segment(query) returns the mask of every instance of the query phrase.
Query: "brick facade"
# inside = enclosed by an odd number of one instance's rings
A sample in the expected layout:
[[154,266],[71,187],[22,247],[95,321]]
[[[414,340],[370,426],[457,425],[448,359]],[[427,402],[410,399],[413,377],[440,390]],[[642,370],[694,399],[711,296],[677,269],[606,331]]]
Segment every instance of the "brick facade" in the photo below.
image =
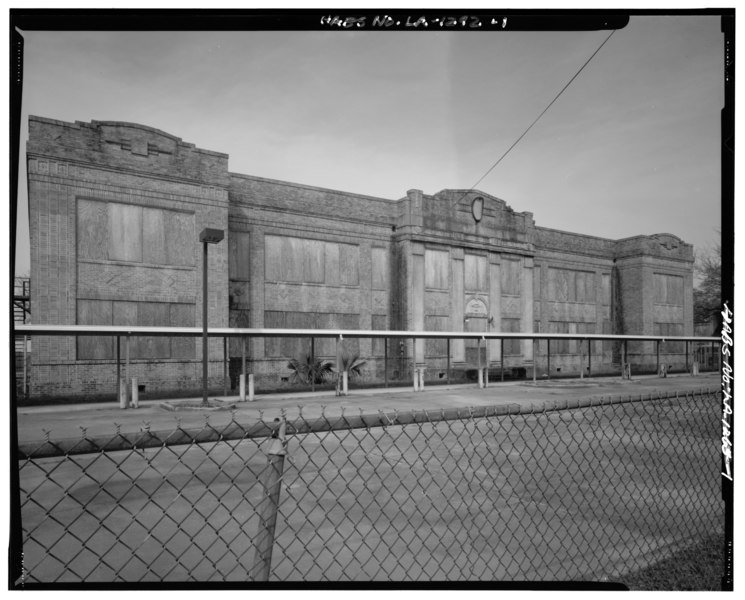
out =
[[[33,289],[30,307],[34,324],[121,324],[201,326],[201,247],[196,237],[204,226],[226,230],[226,240],[209,248],[209,319],[212,326],[483,331],[565,331],[569,333],[692,334],[692,247],[672,235],[639,236],[617,241],[536,227],[532,213],[513,211],[504,201],[478,191],[444,190],[431,196],[412,189],[399,199],[385,199],[230,173],[226,154],[199,149],[170,134],[142,125],[117,122],[68,123],[31,116],[27,152]],[[115,347],[109,339],[35,338],[31,384],[32,396],[58,395],[77,396],[113,394],[116,383]],[[197,390],[201,384],[201,341],[168,341],[154,339],[133,341],[130,371],[151,393]],[[274,341],[252,338],[246,351],[259,388],[286,386],[288,359],[309,350],[310,341]],[[428,365],[427,377],[437,378],[448,362],[445,343],[418,343],[390,341],[388,375],[404,377],[413,362]],[[497,340],[481,352],[490,365],[544,374],[547,367],[545,342],[506,342],[504,355]],[[383,341],[348,341],[346,351],[367,358],[367,378],[383,379]],[[453,373],[465,374],[478,358],[475,343],[454,339],[449,350]],[[552,345],[551,372],[580,369],[577,342]],[[593,372],[614,369],[620,355],[611,343],[593,342]],[[210,340],[210,384],[222,388],[223,348],[221,340]],[[630,359],[641,367],[649,358],[649,347],[629,345]],[[316,340],[315,355],[332,357],[335,348],[329,341]],[[243,354],[240,341],[231,341],[228,352],[233,363]],[[682,360],[678,351],[664,353],[665,362],[676,364]],[[483,205],[481,221],[472,218],[472,202]]]

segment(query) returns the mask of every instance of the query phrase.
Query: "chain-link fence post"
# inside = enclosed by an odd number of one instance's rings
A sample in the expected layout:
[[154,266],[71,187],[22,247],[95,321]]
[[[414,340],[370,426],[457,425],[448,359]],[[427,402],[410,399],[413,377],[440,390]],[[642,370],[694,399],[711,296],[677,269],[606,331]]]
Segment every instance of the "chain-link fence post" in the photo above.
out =
[[286,452],[286,442],[285,438],[286,422],[284,417],[268,450],[268,463],[263,472],[263,483],[264,493],[259,510],[259,529],[256,540],[254,560],[251,570],[251,576],[254,581],[268,581],[270,573],[275,529],[280,498],[281,480],[283,472]]

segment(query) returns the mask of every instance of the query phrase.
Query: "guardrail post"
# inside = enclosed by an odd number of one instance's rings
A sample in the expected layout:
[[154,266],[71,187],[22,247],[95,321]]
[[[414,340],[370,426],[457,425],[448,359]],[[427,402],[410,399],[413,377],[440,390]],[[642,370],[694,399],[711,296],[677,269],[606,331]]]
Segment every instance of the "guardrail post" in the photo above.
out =
[[504,351],[504,338],[500,338],[500,370],[501,380],[503,383],[504,379],[504,362],[505,358]]
[[341,352],[341,343],[342,337],[340,334],[336,339],[336,378],[335,395],[338,396],[341,394],[341,371],[342,367]]
[[450,385],[450,376],[451,354],[451,339],[447,337],[447,366],[446,370],[447,378],[447,384]]
[[245,336],[241,336],[241,348],[242,364],[241,373],[239,381],[239,387],[240,401],[246,401],[246,340]]
[[382,339],[384,339],[384,375],[385,387],[388,388],[388,338],[386,337]]
[[228,396],[228,361],[227,342],[227,338],[225,335],[223,338],[223,380],[224,396]]
[[125,341],[125,375],[124,379],[125,387],[125,396],[124,400],[125,404],[124,408],[127,408],[129,405],[129,400],[130,396],[129,391],[129,376],[130,354],[130,337],[131,336],[127,335]]
[[413,360],[412,359],[413,371],[413,387],[415,392],[419,390],[419,378],[416,360],[416,338],[412,338]]
[[483,376],[481,358],[481,337],[477,341],[477,360],[478,386],[480,389],[484,387],[483,380]]
[[537,357],[538,356],[537,349],[537,341],[534,337],[533,342],[533,383],[536,383],[536,377]]
[[[311,366],[315,366],[315,356],[314,337],[311,336],[310,341],[311,342],[310,347],[310,355],[311,359],[310,362]],[[314,369],[311,372],[311,391],[314,392],[315,390],[315,374]]]
[[250,574],[253,581],[268,581],[270,573],[275,530],[280,498],[281,482],[286,452],[286,422],[283,418],[277,431],[270,442],[270,446],[267,454],[268,461],[263,473],[262,485],[264,489],[264,494],[259,509],[259,529],[256,541],[254,559]]
[[117,367],[116,371],[117,391],[117,399],[119,400],[121,408],[126,408],[126,406],[122,407],[121,405],[122,391],[121,370],[120,355],[120,337],[118,334],[116,337],[116,363]]
[[488,387],[489,379],[489,366],[490,362],[489,345],[485,338],[481,338],[484,339],[485,355],[485,359],[484,374],[483,378],[484,382],[484,388]]
[[131,403],[132,408],[139,408],[139,398],[138,379],[133,377],[132,380],[132,405]]

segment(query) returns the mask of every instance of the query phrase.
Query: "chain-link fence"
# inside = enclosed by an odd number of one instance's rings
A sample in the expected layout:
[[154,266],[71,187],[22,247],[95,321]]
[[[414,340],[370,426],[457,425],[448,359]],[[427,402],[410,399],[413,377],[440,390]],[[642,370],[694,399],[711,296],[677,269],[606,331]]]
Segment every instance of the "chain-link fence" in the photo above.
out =
[[720,476],[720,399],[717,391],[704,390],[694,393],[629,398],[559,401],[557,406],[532,410],[516,405],[332,417],[257,422],[165,432],[116,433],[110,437],[41,442],[19,446],[23,574],[18,583],[200,581],[389,581],[612,580],[667,557],[725,528]]

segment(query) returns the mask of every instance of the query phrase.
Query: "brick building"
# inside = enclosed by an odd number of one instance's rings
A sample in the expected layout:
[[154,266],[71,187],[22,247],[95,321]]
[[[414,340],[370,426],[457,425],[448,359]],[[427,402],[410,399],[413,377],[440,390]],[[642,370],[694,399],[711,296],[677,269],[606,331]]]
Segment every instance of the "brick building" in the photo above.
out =
[[[482,192],[447,189],[430,196],[413,189],[400,199],[385,199],[230,173],[227,155],[198,148],[174,136],[143,125],[118,122],[69,123],[30,116],[27,148],[32,278],[31,315],[37,324],[158,325],[201,326],[201,248],[197,236],[204,227],[225,229],[226,241],[210,247],[210,326],[400,330],[541,332],[688,335],[693,334],[692,247],[670,233],[613,240],[537,227],[530,212],[516,213],[502,200]],[[115,388],[115,350],[112,338],[48,338],[35,339],[31,385],[34,396],[112,394]],[[132,347],[133,373],[151,392],[198,389],[201,383],[201,345],[198,339],[139,338]],[[249,354],[258,387],[279,387],[288,374],[287,361],[309,351],[309,339],[251,339]],[[390,340],[388,376],[408,379],[412,360],[428,364],[427,377],[437,378],[447,362],[445,340],[418,344],[414,358],[411,345]],[[505,341],[502,357],[499,341],[489,342],[489,363],[521,374],[546,373],[546,341],[539,343],[535,356],[532,341]],[[383,340],[348,340],[346,350],[367,359],[366,378],[383,379]],[[550,369],[576,373],[581,367],[578,341],[552,342]],[[476,342],[453,340],[450,349],[453,377],[463,376],[477,361]],[[614,369],[620,358],[613,342],[593,342],[593,373]],[[630,361],[635,371],[656,360],[650,343],[629,344]],[[220,340],[210,340],[211,382],[221,388],[223,348]],[[334,341],[315,340],[315,355],[333,357]],[[682,364],[681,349],[667,343],[663,360]],[[238,344],[230,344],[229,354],[240,356]]]

